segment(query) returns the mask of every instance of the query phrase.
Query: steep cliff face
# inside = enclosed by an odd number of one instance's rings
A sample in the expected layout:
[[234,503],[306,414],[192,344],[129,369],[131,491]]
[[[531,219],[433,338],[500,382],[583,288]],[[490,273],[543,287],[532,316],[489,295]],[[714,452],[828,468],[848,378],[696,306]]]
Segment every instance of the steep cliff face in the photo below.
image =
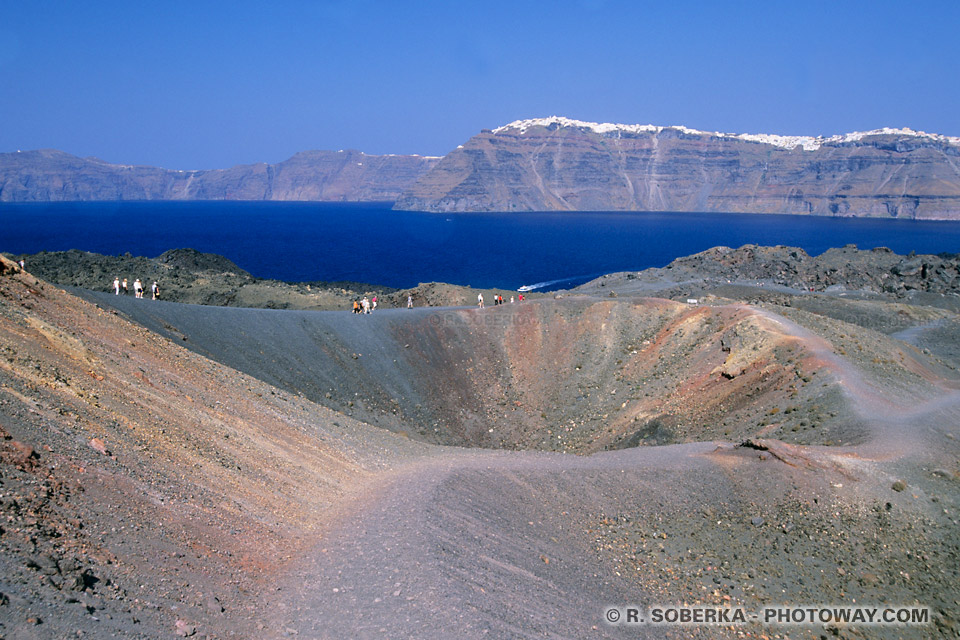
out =
[[398,209],[448,211],[607,210],[744,212],[944,219],[960,219],[960,139],[893,129],[823,138],[707,133],[680,127],[609,125],[552,118],[515,122],[495,130],[485,130],[449,154],[398,199]]
[[438,158],[419,156],[371,156],[355,151],[304,151],[281,163],[240,165],[228,169],[199,171],[179,171],[150,167],[111,164],[95,158],[79,158],[54,149],[0,154],[0,201],[167,200],[225,200],[378,201],[396,200],[400,193],[437,162]]

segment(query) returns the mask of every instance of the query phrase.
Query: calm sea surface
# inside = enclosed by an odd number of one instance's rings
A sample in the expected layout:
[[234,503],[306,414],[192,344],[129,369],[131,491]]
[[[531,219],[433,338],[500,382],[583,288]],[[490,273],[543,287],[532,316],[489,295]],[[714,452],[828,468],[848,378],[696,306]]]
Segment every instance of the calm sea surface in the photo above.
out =
[[850,243],[865,249],[884,245],[900,253],[960,253],[960,223],[770,215],[686,213],[499,213],[439,214],[391,211],[388,204],[358,204],[259,202],[0,203],[0,251],[23,253],[77,249],[112,255],[127,253],[153,257],[169,249],[187,247],[228,257],[255,276],[289,281],[348,280],[403,287],[431,281],[512,288],[543,283],[542,289],[568,288],[603,273],[663,266],[675,258],[720,245],[738,247],[746,243],[798,245],[813,255]]

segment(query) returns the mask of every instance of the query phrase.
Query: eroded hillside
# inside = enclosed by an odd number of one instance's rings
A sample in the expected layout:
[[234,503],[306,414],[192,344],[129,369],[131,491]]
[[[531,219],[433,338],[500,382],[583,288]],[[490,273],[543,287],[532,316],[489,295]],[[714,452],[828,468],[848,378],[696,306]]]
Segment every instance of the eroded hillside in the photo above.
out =
[[179,618],[217,629],[222,615],[245,616],[238,604],[259,588],[258,577],[275,572],[321,526],[331,505],[363,486],[373,472],[407,446],[389,434],[370,429],[189,352],[148,331],[19,271],[14,263],[4,260],[0,280],[0,500],[4,517],[0,529],[0,634],[15,637],[68,637],[87,627],[90,615],[98,618],[100,631],[128,637],[155,637],[161,628],[171,635]]

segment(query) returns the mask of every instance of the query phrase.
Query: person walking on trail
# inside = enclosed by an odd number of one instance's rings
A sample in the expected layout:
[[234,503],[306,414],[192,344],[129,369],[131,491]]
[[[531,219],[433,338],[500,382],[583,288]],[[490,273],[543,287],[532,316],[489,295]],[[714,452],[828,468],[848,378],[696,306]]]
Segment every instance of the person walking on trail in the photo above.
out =
[[128,282],[126,277],[122,281],[122,286],[123,294],[126,295],[128,294]]
[[134,284],[135,297],[139,299],[143,297],[143,286],[139,278],[136,278]]
[[484,307],[484,301],[482,293],[478,293],[478,307],[481,309],[485,308]]
[[120,291],[120,282],[119,278],[115,278],[113,285],[115,291],[115,295],[119,295]]
[[407,308],[413,308],[413,300],[412,295],[408,295],[407,304]]
[[157,300],[160,294],[158,283],[154,281],[151,287],[152,293],[152,298],[153,300]]
[[377,297],[373,296],[372,300],[371,311],[375,311],[377,307]]
[[352,310],[354,314],[359,314],[360,312],[360,305],[359,300],[355,299],[353,302],[353,308]]
[[369,314],[370,312],[370,303],[369,299],[365,296],[364,296],[361,302],[362,309],[364,314]]

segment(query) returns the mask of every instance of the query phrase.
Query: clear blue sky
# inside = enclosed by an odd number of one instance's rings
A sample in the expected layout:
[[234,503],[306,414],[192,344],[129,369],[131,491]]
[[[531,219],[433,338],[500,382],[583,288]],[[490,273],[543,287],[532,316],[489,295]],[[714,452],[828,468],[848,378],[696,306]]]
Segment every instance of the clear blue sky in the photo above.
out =
[[590,121],[687,126],[724,132],[829,135],[894,125],[960,137],[960,0],[847,1],[775,0],[732,2],[561,0],[550,2],[446,0],[186,1],[0,0],[0,150],[55,148],[116,163],[147,164],[179,169],[220,168],[242,163],[281,161],[299,150],[352,148],[371,153],[442,155],[480,130],[523,118],[559,115]]

